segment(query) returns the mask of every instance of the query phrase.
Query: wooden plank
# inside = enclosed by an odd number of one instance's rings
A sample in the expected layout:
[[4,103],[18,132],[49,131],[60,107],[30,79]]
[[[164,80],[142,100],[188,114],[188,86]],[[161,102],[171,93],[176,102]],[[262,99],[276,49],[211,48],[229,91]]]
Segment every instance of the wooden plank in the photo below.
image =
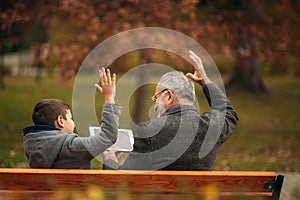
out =
[[108,191],[115,191],[119,188],[123,187],[128,188],[129,192],[140,193],[159,193],[164,192],[168,193],[187,192],[201,192],[208,186],[214,185],[222,192],[248,192],[267,193],[263,187],[264,183],[275,180],[276,172],[250,172],[214,171],[210,172],[198,171],[130,171],[102,170],[84,170],[44,169],[0,169],[0,190],[16,190],[18,189],[36,191],[51,191],[61,187],[74,188],[84,190],[88,185],[92,184],[97,185]]
[[[127,195],[135,200],[142,199],[140,200],[149,199],[158,199],[156,200],[163,199],[163,200],[170,199],[174,200],[176,199],[180,200],[185,199],[195,199],[195,197],[200,197],[200,199],[203,199],[203,197],[209,197],[202,193],[193,194],[195,193],[137,193],[131,194],[131,193]],[[32,191],[30,190],[26,191],[4,190],[0,190],[0,199],[15,199],[11,197],[26,197],[32,199],[32,197],[38,198],[39,200],[46,199],[52,199],[58,191]],[[218,196],[223,200],[227,199],[232,200],[234,195],[235,199],[257,199],[259,196],[259,199],[270,199],[271,197],[269,193],[233,193],[229,192],[231,193],[219,193]],[[109,197],[116,198],[117,194],[115,194],[119,191],[114,192],[116,193],[106,193],[106,196]],[[85,197],[86,193],[80,193]],[[63,193],[63,190],[59,191]],[[21,199],[26,199],[24,198],[18,198]],[[73,191],[68,191],[71,192],[75,192]],[[239,197],[241,198],[236,198]]]

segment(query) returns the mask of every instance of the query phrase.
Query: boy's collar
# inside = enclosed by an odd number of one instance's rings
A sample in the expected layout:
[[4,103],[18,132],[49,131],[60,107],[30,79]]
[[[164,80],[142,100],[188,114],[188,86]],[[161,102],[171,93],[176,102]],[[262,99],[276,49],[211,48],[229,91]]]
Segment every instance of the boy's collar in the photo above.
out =
[[24,136],[29,133],[34,133],[44,131],[61,130],[54,127],[47,125],[35,125],[33,126],[29,126],[24,128],[23,130]]

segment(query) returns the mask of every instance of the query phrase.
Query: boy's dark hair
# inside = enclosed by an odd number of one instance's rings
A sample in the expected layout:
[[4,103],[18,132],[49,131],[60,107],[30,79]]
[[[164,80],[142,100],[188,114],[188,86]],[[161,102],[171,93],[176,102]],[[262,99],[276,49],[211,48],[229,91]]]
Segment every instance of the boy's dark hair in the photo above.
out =
[[55,127],[55,121],[60,114],[65,120],[66,118],[67,110],[70,110],[70,106],[68,104],[61,100],[57,99],[44,99],[36,104],[33,110],[32,114],[32,118],[34,125],[47,125]]

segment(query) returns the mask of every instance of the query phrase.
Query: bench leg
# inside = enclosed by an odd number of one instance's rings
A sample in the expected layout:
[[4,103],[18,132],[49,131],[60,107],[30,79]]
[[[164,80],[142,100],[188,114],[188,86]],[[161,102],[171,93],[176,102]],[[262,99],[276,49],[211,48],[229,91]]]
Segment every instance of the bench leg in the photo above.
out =
[[266,183],[264,187],[265,189],[273,191],[272,192],[272,196],[271,200],[279,200],[282,186],[283,184],[284,176],[282,175],[278,175],[274,181]]

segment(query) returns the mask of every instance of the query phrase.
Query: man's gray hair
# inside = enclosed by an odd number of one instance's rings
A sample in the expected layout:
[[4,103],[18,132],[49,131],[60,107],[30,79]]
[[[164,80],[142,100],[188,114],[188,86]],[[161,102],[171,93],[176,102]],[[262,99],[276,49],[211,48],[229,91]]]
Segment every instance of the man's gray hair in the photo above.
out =
[[195,101],[195,90],[193,82],[188,78],[181,72],[177,71],[173,71],[167,73],[163,75],[158,83],[158,84],[162,91],[164,89],[169,89],[173,92],[174,92],[177,98],[180,102],[186,101],[187,100],[192,103]]

